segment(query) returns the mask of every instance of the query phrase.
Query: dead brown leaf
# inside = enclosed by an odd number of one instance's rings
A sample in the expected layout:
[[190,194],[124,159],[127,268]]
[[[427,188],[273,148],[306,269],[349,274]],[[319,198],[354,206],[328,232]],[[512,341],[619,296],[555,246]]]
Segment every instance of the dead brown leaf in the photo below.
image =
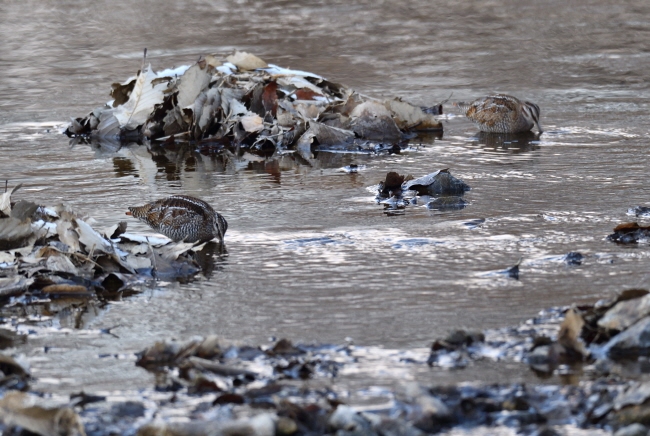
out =
[[54,284],[43,287],[41,291],[44,293],[69,294],[87,293],[90,291],[86,287],[81,285],[61,284]]
[[589,353],[584,344],[580,338],[581,331],[585,323],[583,319],[573,307],[565,313],[565,318],[561,324],[558,336],[557,343],[563,347],[566,354],[577,355],[581,357],[585,357],[589,355]]
[[277,113],[278,102],[277,91],[277,82],[272,81],[265,85],[262,95],[262,102],[264,110],[268,113],[270,112],[273,117],[275,117]]
[[310,89],[306,88],[299,88],[301,89],[297,89],[294,93],[296,97],[296,100],[316,100],[315,96],[316,97],[320,97],[324,96],[320,93],[317,93]]

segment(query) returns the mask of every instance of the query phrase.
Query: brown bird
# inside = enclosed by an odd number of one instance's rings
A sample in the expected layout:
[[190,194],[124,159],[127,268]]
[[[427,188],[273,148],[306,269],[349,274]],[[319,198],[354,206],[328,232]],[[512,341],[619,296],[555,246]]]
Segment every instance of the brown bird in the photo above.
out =
[[456,103],[455,105],[464,112],[468,119],[474,122],[481,131],[493,133],[520,133],[530,131],[535,124],[540,134],[543,131],[539,121],[540,115],[540,110],[538,105],[527,101],[522,101],[512,96],[501,94],[497,94],[481,98],[469,103]]
[[194,242],[205,242],[215,238],[222,242],[228,226],[226,220],[207,203],[197,198],[183,195],[175,195],[152,202],[139,207],[129,207],[130,212],[126,213],[144,222],[152,228],[175,241]]

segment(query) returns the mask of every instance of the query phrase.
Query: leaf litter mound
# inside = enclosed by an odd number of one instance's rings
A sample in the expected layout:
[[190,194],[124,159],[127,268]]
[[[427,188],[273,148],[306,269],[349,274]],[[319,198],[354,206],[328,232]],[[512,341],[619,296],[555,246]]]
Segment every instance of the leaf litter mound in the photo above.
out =
[[20,185],[0,195],[0,274],[0,298],[6,302],[11,298],[29,295],[31,300],[46,299],[61,295],[85,298],[104,293],[114,293],[136,288],[154,278],[188,278],[202,270],[194,255],[211,244],[175,243],[163,237],[146,237],[126,233],[126,221],[99,232],[92,227],[89,219],[80,216],[62,205],[49,208],[24,200],[12,203],[11,196]]
[[441,104],[425,109],[397,99],[383,100],[364,96],[341,84],[330,81],[314,73],[280,68],[246,52],[237,51],[224,59],[208,54],[193,65],[155,72],[145,62],[136,76],[112,85],[111,96],[113,100],[82,118],[73,119],[65,133],[69,136],[124,141],[152,140],[156,141],[214,143],[265,154],[288,150],[305,151],[317,149],[330,149],[346,151],[373,150],[382,145],[393,148],[424,131],[442,131],[442,125],[434,115],[441,113]]

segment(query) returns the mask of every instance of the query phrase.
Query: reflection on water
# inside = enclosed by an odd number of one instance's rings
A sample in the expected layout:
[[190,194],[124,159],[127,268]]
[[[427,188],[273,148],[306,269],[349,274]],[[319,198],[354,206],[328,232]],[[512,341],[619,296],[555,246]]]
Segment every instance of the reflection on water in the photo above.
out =
[[[641,0],[617,4],[595,0],[587,9],[555,1],[536,4],[438,2],[434,17],[429,2],[310,2],[184,1],[154,5],[147,2],[84,3],[73,0],[65,8],[46,2],[3,2],[0,59],[4,76],[0,90],[0,174],[12,184],[24,183],[17,197],[45,204],[63,202],[95,219],[100,229],[124,220],[127,207],[173,194],[190,194],[206,200],[228,219],[227,255],[208,249],[196,257],[204,272],[186,284],[162,280],[134,295],[117,295],[95,302],[54,300],[21,308],[16,324],[34,320],[52,326],[82,329],[65,335],[43,328],[19,350],[37,361],[37,376],[72,379],[46,389],[78,392],[83,383],[100,389],[145,385],[131,361],[98,359],[99,353],[122,356],[140,350],[161,338],[214,334],[260,344],[269,336],[287,336],[295,340],[341,343],[343,338],[393,348],[422,347],[453,329],[500,327],[529,318],[542,308],[595,299],[629,286],[649,286],[650,255],[646,245],[620,247],[603,240],[631,206],[648,204],[647,177],[650,160],[647,150],[648,37],[650,5]],[[397,153],[336,153],[313,149],[273,156],[227,151],[225,144],[71,144],[56,129],[108,100],[109,86],[138,71],[142,48],[148,46],[154,70],[189,63],[202,54],[241,48],[282,66],[312,71],[374,96],[393,97],[429,106],[446,98],[468,101],[492,91],[525,96],[540,105],[547,134],[512,137],[480,134],[464,117],[443,116],[444,136],[415,138]],[[418,177],[446,167],[472,187],[466,208],[433,213],[421,204],[394,216],[385,215],[367,188],[378,184],[390,170]],[[521,257],[519,280],[484,274],[512,265]],[[550,260],[576,250],[585,256],[581,266]],[[119,338],[95,333],[89,340],[83,334],[119,325]],[[127,218],[129,231],[152,234],[144,224]],[[471,375],[435,373],[437,380]],[[44,355],[42,347],[52,346],[59,351]],[[341,170],[357,164],[357,173]]]
[[474,137],[469,138],[470,142],[478,145],[487,151],[507,151],[513,153],[522,153],[537,150],[541,147],[539,146],[541,134],[532,131],[522,133],[496,133],[480,132]]

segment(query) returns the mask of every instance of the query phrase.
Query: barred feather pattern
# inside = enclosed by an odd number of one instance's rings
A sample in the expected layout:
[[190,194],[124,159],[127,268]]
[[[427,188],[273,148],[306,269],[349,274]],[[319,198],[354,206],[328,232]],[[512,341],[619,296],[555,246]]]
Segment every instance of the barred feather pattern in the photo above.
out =
[[497,94],[478,99],[470,103],[457,103],[456,106],[460,109],[464,111],[467,118],[474,122],[481,131],[493,133],[520,133],[530,131],[536,124],[540,134],[542,130],[539,120],[540,112],[539,106],[533,103],[520,100],[512,96],[501,94]]
[[175,241],[196,242],[205,242],[216,238],[222,241],[228,226],[227,222],[223,216],[215,211],[209,204],[204,201],[194,197],[183,195],[175,195],[137,207],[129,207],[129,210],[134,217],[147,224],[153,229]]

